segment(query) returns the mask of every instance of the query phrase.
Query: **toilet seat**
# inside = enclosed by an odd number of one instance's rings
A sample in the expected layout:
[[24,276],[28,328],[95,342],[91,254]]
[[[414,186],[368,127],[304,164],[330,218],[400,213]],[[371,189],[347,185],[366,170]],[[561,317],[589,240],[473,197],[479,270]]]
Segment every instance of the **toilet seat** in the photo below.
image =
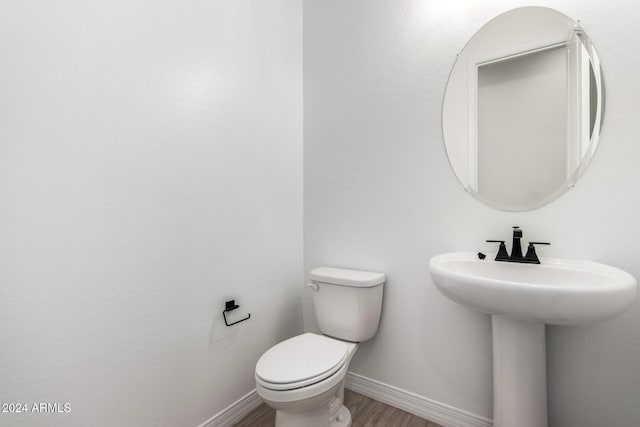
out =
[[304,401],[308,404],[334,395],[344,379],[346,375],[349,363],[345,363],[335,374],[319,382],[304,387],[287,390],[274,390],[264,386],[259,382],[256,375],[256,390],[258,394],[268,405],[277,409],[279,404],[289,404]]
[[261,357],[256,366],[256,380],[259,385],[267,389],[279,391],[293,390],[309,386],[325,380],[340,371],[347,361],[349,356],[349,345],[345,342],[312,333],[306,333],[281,342],[269,350]]

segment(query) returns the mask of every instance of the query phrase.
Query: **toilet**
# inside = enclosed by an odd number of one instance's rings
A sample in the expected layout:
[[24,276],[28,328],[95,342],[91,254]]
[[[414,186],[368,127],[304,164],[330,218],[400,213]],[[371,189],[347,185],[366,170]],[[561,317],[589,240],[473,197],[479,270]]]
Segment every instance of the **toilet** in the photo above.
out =
[[326,267],[319,267],[310,272],[311,283],[306,285],[312,289],[316,319],[322,335],[311,333],[305,333],[279,343],[265,352],[257,362],[255,371],[256,391],[268,405],[276,410],[276,427],[347,427],[351,425],[351,414],[343,404],[345,377],[351,360],[357,349],[358,343],[372,338],[377,331],[380,317],[385,274],[381,273]]

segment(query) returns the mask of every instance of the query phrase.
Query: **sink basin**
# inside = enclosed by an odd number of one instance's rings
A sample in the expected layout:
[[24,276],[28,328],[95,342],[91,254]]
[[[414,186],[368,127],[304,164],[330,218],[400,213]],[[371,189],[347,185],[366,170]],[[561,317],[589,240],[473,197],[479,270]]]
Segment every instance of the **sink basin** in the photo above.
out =
[[476,254],[468,252],[438,254],[430,260],[430,268],[437,287],[448,297],[454,301],[491,315],[502,315],[517,319],[555,325],[578,325],[605,320],[618,316],[630,306],[635,298],[637,286],[635,278],[622,270],[595,262],[587,261],[541,258],[541,264],[525,264],[498,262],[489,259],[479,260]]

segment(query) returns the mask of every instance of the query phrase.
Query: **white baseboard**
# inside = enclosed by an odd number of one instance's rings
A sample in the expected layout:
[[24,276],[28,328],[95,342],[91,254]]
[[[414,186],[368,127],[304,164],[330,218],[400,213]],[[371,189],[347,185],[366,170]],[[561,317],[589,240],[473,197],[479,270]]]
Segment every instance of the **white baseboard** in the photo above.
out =
[[493,421],[457,408],[438,402],[416,394],[354,373],[348,372],[346,382],[346,388],[421,417],[440,424],[445,427],[493,427]]
[[263,401],[254,389],[250,392],[227,407],[200,425],[199,427],[229,427],[240,421],[245,416],[264,402]]

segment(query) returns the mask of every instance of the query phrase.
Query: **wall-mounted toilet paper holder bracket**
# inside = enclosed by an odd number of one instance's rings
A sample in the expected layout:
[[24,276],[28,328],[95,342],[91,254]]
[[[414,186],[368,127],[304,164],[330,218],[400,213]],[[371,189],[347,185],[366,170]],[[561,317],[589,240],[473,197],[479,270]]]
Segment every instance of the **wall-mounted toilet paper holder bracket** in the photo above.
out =
[[235,310],[240,307],[238,306],[240,305],[235,304],[235,300],[229,300],[225,302],[225,308],[223,311],[223,316],[225,323],[226,326],[231,326],[249,319],[252,316],[249,314],[244,318],[231,323],[228,323],[227,319],[226,318],[226,313]]

